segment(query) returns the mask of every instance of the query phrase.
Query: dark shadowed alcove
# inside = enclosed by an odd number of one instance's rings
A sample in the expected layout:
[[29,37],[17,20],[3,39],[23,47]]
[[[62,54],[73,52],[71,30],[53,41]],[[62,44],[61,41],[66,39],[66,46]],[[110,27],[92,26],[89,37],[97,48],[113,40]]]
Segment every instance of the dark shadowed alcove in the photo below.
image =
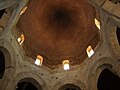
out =
[[67,85],[63,85],[63,86],[58,89],[60,90],[81,90],[79,87],[73,84],[65,84]]
[[18,85],[16,86],[18,86],[16,90],[39,90],[35,87],[37,86],[35,86],[30,82],[20,82],[22,83],[18,83]]
[[4,55],[0,50],[0,78],[1,80],[4,74],[5,68],[5,59]]
[[5,9],[1,9],[3,10],[0,10],[0,19],[1,19],[5,11]]
[[35,79],[31,78],[27,78],[20,80],[17,85],[16,90],[43,90],[42,87]]
[[119,44],[120,46],[120,28],[118,26],[116,31],[117,37]]
[[120,78],[109,70],[108,69],[104,69],[101,73],[99,77],[97,85],[98,89],[99,90],[120,90]]

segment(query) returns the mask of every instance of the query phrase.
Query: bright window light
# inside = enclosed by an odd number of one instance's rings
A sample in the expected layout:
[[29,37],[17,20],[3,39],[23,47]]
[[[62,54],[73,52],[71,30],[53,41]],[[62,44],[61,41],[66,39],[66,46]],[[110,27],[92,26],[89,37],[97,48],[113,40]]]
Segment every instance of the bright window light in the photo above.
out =
[[87,54],[89,58],[94,54],[94,52],[91,46],[87,46],[89,47],[86,49]]
[[64,60],[63,62],[63,66],[64,70],[69,70],[70,69],[69,60]]
[[24,7],[20,13],[21,16],[27,9],[27,6],[25,7]]
[[97,28],[100,29],[100,23],[95,17],[94,21]]
[[39,55],[37,55],[37,57],[35,61],[35,64],[38,65],[42,66],[43,61],[43,57]]
[[23,34],[21,34],[21,36],[17,39],[20,46],[21,44],[22,46],[23,41],[24,43],[25,38]]

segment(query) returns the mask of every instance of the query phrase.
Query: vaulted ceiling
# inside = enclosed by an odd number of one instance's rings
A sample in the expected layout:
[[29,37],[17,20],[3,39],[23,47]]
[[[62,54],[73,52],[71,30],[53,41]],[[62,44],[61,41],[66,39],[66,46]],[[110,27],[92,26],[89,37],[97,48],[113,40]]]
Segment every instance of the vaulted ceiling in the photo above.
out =
[[31,58],[35,59],[37,55],[42,55],[44,59],[44,60],[43,64],[51,68],[55,68],[59,66],[62,62],[62,61],[66,59],[70,60],[70,64],[72,65],[76,65],[80,64],[87,58],[86,49],[89,45],[93,47],[93,48],[98,44],[99,40],[99,35],[97,27],[95,26],[94,19],[99,17],[98,13],[95,8],[88,3],[87,0],[38,0],[30,0],[27,6],[28,7],[26,11],[21,17],[17,25],[18,28],[20,32],[21,32],[25,35],[25,39],[24,48],[27,56],[31,57]]

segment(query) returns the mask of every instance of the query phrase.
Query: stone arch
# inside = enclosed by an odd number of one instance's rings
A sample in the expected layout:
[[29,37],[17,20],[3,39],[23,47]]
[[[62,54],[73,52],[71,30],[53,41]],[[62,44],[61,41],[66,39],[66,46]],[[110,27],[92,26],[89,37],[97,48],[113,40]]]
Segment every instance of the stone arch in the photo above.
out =
[[[66,78],[61,79],[59,82],[58,81],[52,90],[60,90],[58,89],[67,84],[72,84],[77,86],[82,90],[86,90],[86,87],[84,83],[79,80],[73,79],[70,80]],[[70,78],[69,76],[68,78]]]
[[[1,84],[0,88],[1,88],[5,87],[8,82],[8,80],[12,79],[13,76],[15,72],[15,63],[14,56],[15,58],[14,53],[11,47],[7,42],[0,40],[0,50],[3,54],[5,59],[5,69],[4,74],[1,80],[0,81],[1,81],[0,84]],[[4,80],[4,84],[3,82]]]
[[120,58],[120,53],[119,55],[120,51],[120,47],[118,38],[117,33],[118,35],[117,31],[118,33],[117,28],[117,26],[111,26],[113,27],[109,27],[110,31],[110,35],[107,36],[111,38],[109,39],[111,44],[111,47],[113,51],[118,58]]
[[4,20],[2,21],[6,21],[10,23],[3,24],[5,25],[1,27],[1,26],[0,24],[1,33],[0,31],[0,36],[2,36],[7,33],[9,32],[9,30],[13,29],[11,28],[15,26],[18,21],[18,18],[19,20],[21,10],[25,7],[29,0],[20,0],[22,1],[16,0],[12,0],[10,1],[0,2],[4,4],[2,5],[1,3],[0,8],[1,9],[9,9],[7,10],[12,12],[7,16],[10,16],[6,19],[8,20]]
[[0,1],[1,5],[0,3],[0,9],[3,9],[11,6],[17,3],[19,0],[12,0],[8,1],[6,0],[2,0]]
[[76,86],[78,85],[70,84],[67,84],[63,85],[63,86],[58,89],[60,90],[81,90],[80,87]]
[[13,80],[9,82],[6,88],[4,89],[7,90],[10,88],[13,90],[17,88],[17,84],[20,82],[23,82],[27,80],[27,81],[32,83],[32,85],[34,81],[35,82],[34,85],[38,88],[40,88],[37,90],[41,90],[42,87],[42,90],[47,90],[47,86],[44,80],[39,76],[34,73],[31,73],[31,71],[27,72],[22,72],[17,74],[15,78],[13,78]]
[[[9,6],[11,7],[4,8],[1,10],[0,11],[0,33],[2,37],[4,31],[5,32],[6,30],[10,30],[8,28],[6,29],[7,26],[9,26],[9,23],[8,23],[10,20],[12,16],[15,9],[15,8],[12,7],[14,6]],[[4,32],[4,34],[5,34],[5,33]]]
[[93,68],[92,66],[89,74],[88,77],[88,86],[89,90],[97,90],[97,84],[99,76],[101,73],[105,68],[109,69],[113,69],[113,68],[115,65],[114,59],[113,61],[111,58],[104,58],[102,59],[101,59],[94,63]]

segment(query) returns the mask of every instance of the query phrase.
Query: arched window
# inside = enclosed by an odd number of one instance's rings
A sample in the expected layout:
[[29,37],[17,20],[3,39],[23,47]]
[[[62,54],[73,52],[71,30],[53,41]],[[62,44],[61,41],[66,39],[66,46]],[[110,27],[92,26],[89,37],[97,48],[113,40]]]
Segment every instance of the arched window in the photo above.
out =
[[20,13],[20,15],[24,14],[27,9],[27,7],[28,6],[24,7]]
[[69,70],[70,69],[69,60],[64,60],[63,62],[63,66],[64,70]]
[[35,61],[35,64],[38,65],[42,66],[43,61],[43,57],[39,55],[37,55],[37,57]]
[[108,69],[104,69],[101,73],[98,79],[98,83],[97,84],[98,90],[120,90],[120,78],[109,70]]
[[21,36],[17,39],[20,46],[21,44],[22,46],[23,41],[24,43],[25,37],[22,33]]
[[4,74],[5,68],[5,59],[4,55],[0,50],[0,78],[1,80]]
[[97,28],[100,29],[100,23],[95,17],[94,21]]
[[94,52],[91,46],[88,46],[86,50],[87,54],[89,58],[94,54]]

